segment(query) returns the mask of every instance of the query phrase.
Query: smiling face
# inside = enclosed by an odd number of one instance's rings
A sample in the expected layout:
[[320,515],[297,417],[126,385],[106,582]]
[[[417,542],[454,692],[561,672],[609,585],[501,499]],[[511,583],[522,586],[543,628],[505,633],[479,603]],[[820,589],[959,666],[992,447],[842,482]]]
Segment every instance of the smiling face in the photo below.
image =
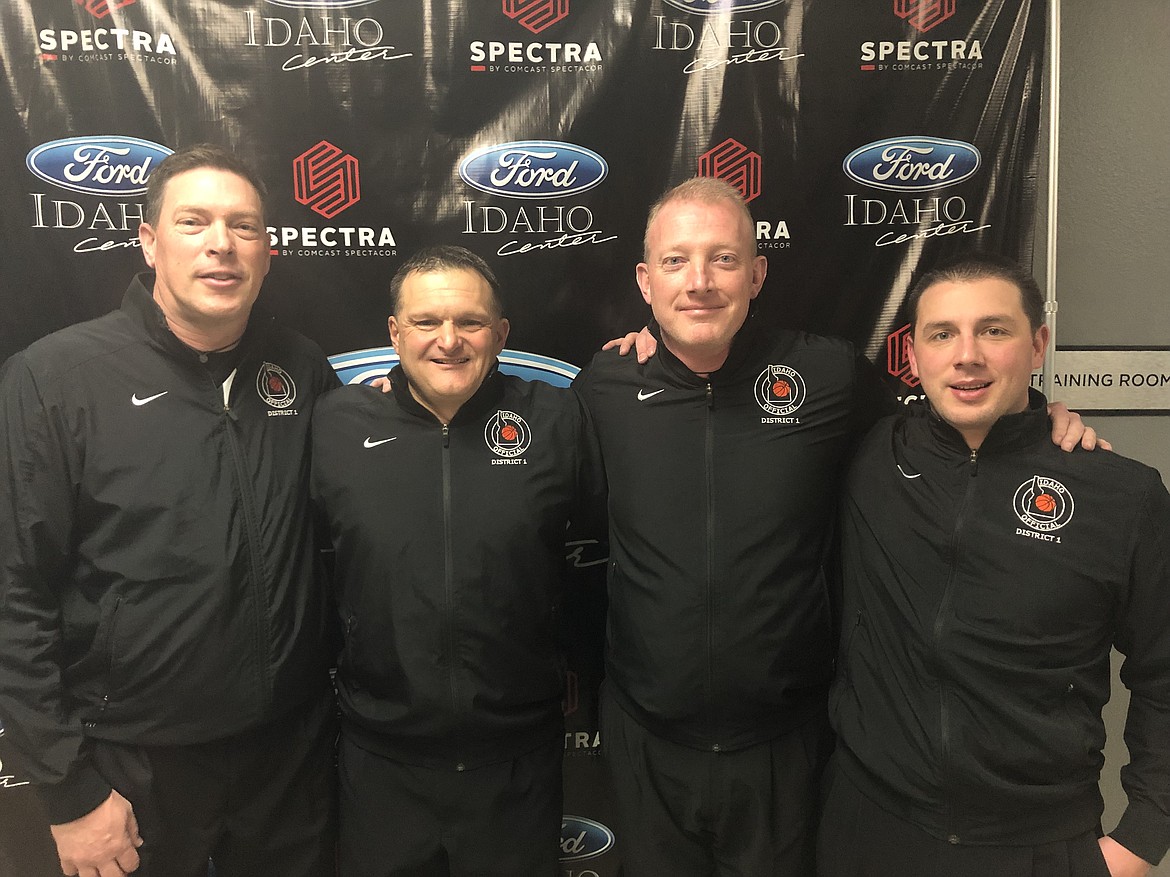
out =
[[489,283],[475,271],[464,269],[409,273],[403,281],[398,296],[397,312],[389,318],[390,337],[410,384],[412,395],[446,424],[458,410],[480,387],[504,346],[509,328],[508,321],[498,316]]
[[910,365],[937,414],[957,429],[972,449],[978,449],[999,417],[1027,409],[1031,372],[1042,364],[1049,334],[1046,325],[1033,330],[1024,311],[1020,290],[1013,284],[997,277],[972,281],[940,282],[926,288],[918,302],[913,337],[909,353]]
[[660,327],[664,343],[685,365],[697,373],[708,373],[719,368],[729,352],[732,339],[744,323],[751,300],[758,295],[766,274],[766,258],[757,255],[753,229],[741,210],[730,201],[673,200],[663,205],[646,234],[646,261],[637,265],[637,281]]
[[199,168],[176,175],[166,185],[157,224],[141,223],[139,236],[146,262],[156,273],[153,295],[176,336],[196,349],[215,349],[240,338],[271,261],[260,195],[247,180],[229,171],[213,168]]

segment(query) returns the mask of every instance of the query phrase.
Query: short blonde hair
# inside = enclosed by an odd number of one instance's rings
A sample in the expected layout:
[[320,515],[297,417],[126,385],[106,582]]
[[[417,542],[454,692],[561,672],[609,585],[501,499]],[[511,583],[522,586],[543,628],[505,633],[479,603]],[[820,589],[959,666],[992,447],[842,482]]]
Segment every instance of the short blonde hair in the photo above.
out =
[[687,201],[710,205],[722,202],[729,203],[740,212],[749,229],[753,228],[753,218],[739,190],[724,180],[712,177],[696,176],[681,183],[666,192],[650,207],[644,233],[643,250],[643,260],[649,257],[648,239],[649,231],[661,210],[667,205],[679,201]]

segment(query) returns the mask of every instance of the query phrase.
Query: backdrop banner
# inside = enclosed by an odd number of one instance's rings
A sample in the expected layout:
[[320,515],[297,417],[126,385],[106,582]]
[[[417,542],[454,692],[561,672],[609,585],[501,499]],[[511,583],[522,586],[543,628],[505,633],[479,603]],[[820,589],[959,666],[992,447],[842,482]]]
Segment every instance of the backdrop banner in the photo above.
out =
[[[459,243],[489,259],[499,277],[512,330],[505,368],[564,385],[605,340],[642,326],[649,314],[634,280],[648,205],[668,187],[696,174],[725,178],[747,198],[770,272],[757,305],[766,322],[846,337],[879,363],[906,400],[917,395],[905,357],[903,298],[917,269],[974,246],[1032,261],[1047,3],[1027,0],[7,0],[0,9],[0,236],[0,360],[53,330],[116,309],[131,276],[143,268],[137,240],[146,178],[170,150],[205,140],[229,146],[255,165],[270,186],[268,230],[274,262],[261,299],[281,320],[320,342],[346,380],[371,380],[393,362],[386,331],[388,280],[407,256],[429,243]],[[566,813],[562,844],[564,877],[602,877],[619,873],[621,837],[615,837],[600,771],[596,709],[600,624],[569,632],[576,653],[565,702]],[[0,871],[28,875],[60,873],[37,823],[35,798],[4,754],[0,742]],[[581,617],[600,618],[603,585],[580,593]],[[605,573],[594,545],[570,545],[576,564]]]

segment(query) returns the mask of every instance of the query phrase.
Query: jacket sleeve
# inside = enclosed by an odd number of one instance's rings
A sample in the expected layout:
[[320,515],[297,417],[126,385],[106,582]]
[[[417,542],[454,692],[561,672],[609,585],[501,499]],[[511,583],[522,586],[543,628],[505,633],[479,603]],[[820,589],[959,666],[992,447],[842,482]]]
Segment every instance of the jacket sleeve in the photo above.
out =
[[6,739],[19,766],[38,789],[53,824],[67,823],[90,812],[109,796],[110,787],[90,764],[79,718],[70,715],[62,680],[61,593],[69,587],[69,569],[75,514],[76,457],[65,444],[67,430],[54,417],[21,355],[9,359],[0,377],[0,521],[0,687],[0,715]]
[[1170,496],[1154,471],[1149,469],[1151,482],[1138,509],[1130,568],[1130,590],[1119,619],[1116,646],[1125,657],[1120,675],[1131,696],[1124,736],[1131,760],[1120,772],[1129,803],[1111,837],[1145,860],[1157,865],[1170,845]]

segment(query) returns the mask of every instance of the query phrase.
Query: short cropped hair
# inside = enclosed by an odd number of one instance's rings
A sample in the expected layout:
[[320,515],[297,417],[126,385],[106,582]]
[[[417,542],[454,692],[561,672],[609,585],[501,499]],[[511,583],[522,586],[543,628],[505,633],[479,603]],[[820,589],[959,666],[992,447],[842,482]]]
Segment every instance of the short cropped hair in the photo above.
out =
[[176,176],[189,171],[205,168],[217,169],[232,173],[246,180],[256,190],[261,203],[262,221],[266,207],[267,189],[262,179],[246,162],[224,148],[214,144],[203,143],[185,147],[166,157],[149,175],[144,210],[144,221],[153,227],[158,223],[167,184]]
[[723,202],[729,203],[741,214],[749,229],[754,229],[754,220],[739,190],[724,180],[712,177],[697,176],[689,179],[667,191],[650,207],[644,233],[644,241],[643,260],[648,259],[649,255],[648,239],[650,228],[662,209],[670,203],[685,201],[712,204]]
[[921,276],[911,289],[906,300],[912,332],[916,325],[919,301],[926,290],[939,283],[964,283],[997,278],[1013,285],[1020,291],[1022,307],[1034,334],[1044,323],[1044,297],[1032,275],[1015,261],[999,255],[975,251],[949,259]]
[[434,273],[456,270],[467,270],[478,274],[488,283],[491,292],[490,305],[493,318],[498,319],[504,316],[499,285],[496,276],[486,261],[479,255],[461,246],[449,245],[435,245],[417,251],[404,262],[393,277],[390,287],[391,313],[396,315],[400,307],[401,289],[407,277],[413,273]]

